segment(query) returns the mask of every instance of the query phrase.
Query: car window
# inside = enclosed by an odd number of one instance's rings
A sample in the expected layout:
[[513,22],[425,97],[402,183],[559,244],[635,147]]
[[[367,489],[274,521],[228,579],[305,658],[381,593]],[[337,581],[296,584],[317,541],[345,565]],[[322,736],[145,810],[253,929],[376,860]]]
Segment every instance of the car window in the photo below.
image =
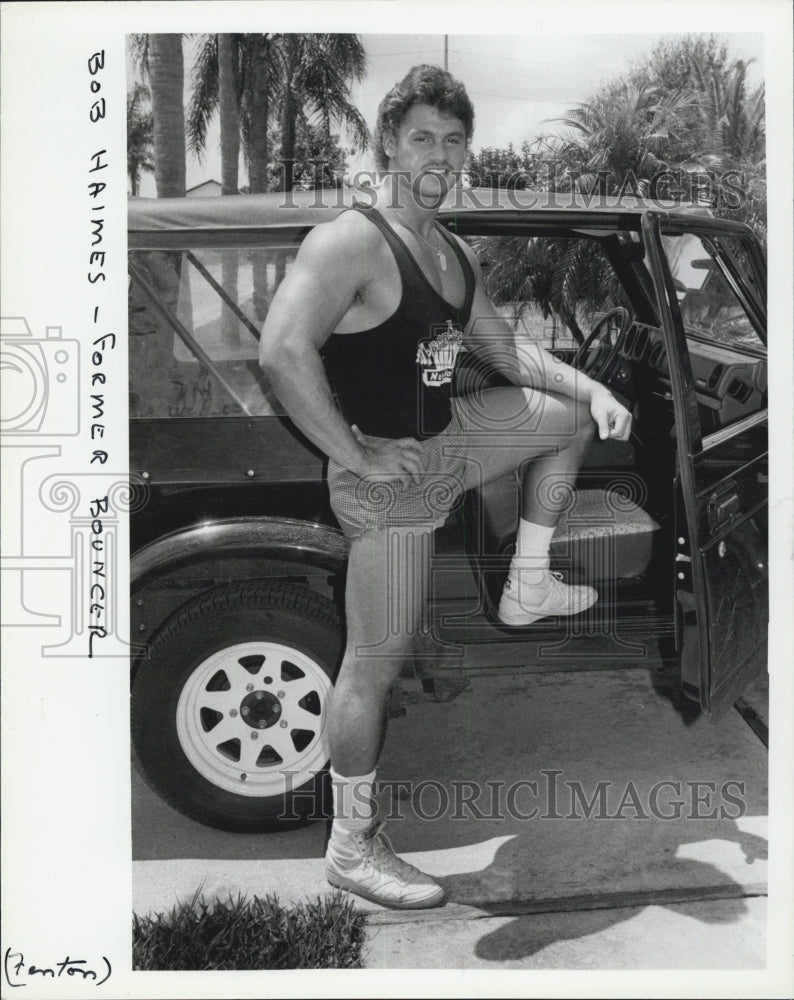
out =
[[755,324],[762,315],[763,292],[752,281],[751,263],[746,247],[738,237],[705,235],[692,232],[662,233],[663,245],[673,279],[687,341],[689,360],[695,385],[702,433],[705,437],[765,410],[767,403],[767,367],[765,342]]
[[297,246],[270,246],[266,248],[234,248],[161,251],[133,251],[130,256],[129,315],[130,417],[211,417],[240,415],[265,416],[283,413],[258,364],[258,338],[270,301],[297,254]]
[[687,336],[710,342],[740,351],[765,355],[766,348],[734,286],[737,281],[745,285],[750,295],[758,295],[752,281],[752,272],[740,241],[736,238],[720,237],[723,256],[706,237],[690,232],[663,235],[663,243],[675,285],[683,322]]
[[751,260],[752,254],[747,240],[732,236],[712,237],[712,243],[723,259],[730,274],[734,275],[736,280],[740,281],[745,292],[754,302],[757,308],[765,314],[766,288],[761,283]]
[[513,322],[517,333],[539,341],[547,350],[574,350],[605,311],[618,304],[619,280],[596,239],[588,238],[561,238],[519,235],[466,237],[481,265],[485,290],[498,311]]

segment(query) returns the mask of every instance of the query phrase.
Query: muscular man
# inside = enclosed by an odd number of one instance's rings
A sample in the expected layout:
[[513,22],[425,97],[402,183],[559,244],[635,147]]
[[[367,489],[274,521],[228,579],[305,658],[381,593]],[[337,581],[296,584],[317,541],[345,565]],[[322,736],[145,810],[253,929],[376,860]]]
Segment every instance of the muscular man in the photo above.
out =
[[[631,416],[606,389],[527,342],[516,345],[511,325],[497,315],[485,293],[477,262],[469,247],[434,222],[439,204],[460,177],[473,127],[473,108],[462,85],[437,67],[417,66],[389,93],[380,105],[374,144],[385,174],[374,204],[349,211],[310,232],[272,302],[261,340],[261,363],[279,398],[299,428],[328,455],[331,504],[351,544],[346,591],[347,645],[330,707],[329,732],[334,792],[334,820],[326,858],[327,877],[332,884],[393,907],[428,907],[444,901],[442,886],[395,855],[372,815],[371,792],[384,731],[384,711],[389,691],[425,626],[430,537],[463,490],[522,468],[522,504],[516,552],[497,614],[506,625],[525,625],[548,615],[575,615],[598,599],[592,587],[566,586],[549,571],[548,548],[566,493],[559,483],[572,483],[596,427],[601,437],[628,438]],[[456,355],[466,347],[507,374],[511,387],[486,389],[466,398],[449,397]]]

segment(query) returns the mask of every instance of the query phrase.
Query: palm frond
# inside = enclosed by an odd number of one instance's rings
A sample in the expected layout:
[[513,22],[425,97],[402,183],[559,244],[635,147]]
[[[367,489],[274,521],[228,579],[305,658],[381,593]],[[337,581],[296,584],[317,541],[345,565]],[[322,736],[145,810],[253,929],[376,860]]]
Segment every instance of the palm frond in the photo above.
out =
[[148,75],[149,39],[149,34],[133,33],[128,36],[128,49],[134,67],[145,77]]
[[218,109],[219,93],[218,62],[218,38],[214,33],[200,36],[191,75],[191,88],[185,122],[187,146],[201,162],[205,149],[207,132],[211,119]]

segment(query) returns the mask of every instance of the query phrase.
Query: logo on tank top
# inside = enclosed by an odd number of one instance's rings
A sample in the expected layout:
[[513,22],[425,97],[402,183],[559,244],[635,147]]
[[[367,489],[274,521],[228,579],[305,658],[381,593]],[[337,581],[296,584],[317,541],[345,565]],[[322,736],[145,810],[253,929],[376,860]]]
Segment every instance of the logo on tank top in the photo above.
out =
[[463,333],[448,320],[445,327],[440,328],[440,332],[431,339],[420,341],[417,348],[416,362],[421,366],[423,383],[431,388],[451,383],[457,357],[463,346]]

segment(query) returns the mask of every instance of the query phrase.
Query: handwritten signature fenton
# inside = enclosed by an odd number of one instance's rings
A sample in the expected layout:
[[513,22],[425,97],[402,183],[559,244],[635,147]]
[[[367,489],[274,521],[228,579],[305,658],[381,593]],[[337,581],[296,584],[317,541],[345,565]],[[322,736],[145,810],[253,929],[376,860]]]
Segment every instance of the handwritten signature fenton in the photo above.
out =
[[[28,983],[19,981],[26,977],[60,978],[64,975],[68,977],[81,976],[83,980],[92,980],[95,986],[100,986],[109,979],[112,971],[111,964],[107,957],[101,956],[105,969],[98,972],[87,967],[87,960],[68,957],[48,967],[40,967],[26,961],[23,952],[15,952],[7,948],[4,957],[4,972],[7,983],[12,987],[26,987]],[[103,979],[99,976],[104,971]]]

